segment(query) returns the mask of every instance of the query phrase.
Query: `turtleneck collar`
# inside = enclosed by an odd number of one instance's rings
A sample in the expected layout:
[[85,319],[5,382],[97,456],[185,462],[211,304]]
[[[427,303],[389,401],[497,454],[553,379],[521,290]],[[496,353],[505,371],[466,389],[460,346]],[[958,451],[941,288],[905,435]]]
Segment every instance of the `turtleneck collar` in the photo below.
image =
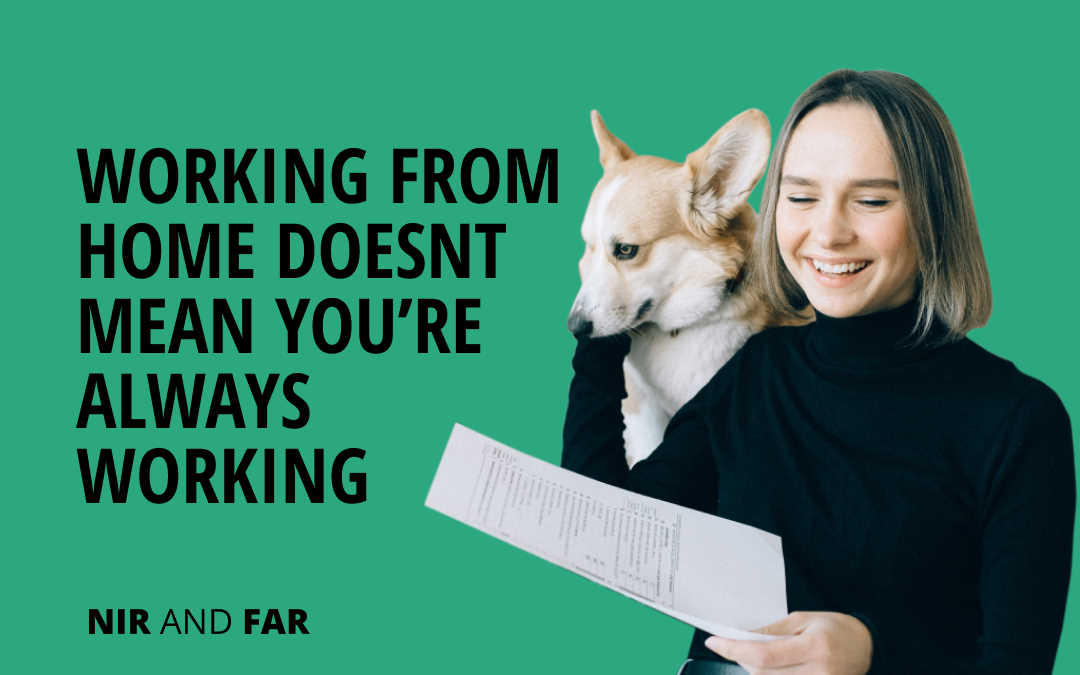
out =
[[912,347],[911,333],[916,324],[918,313],[918,299],[913,299],[898,307],[856,317],[836,318],[817,312],[815,321],[809,327],[807,338],[808,354],[822,364],[851,369],[864,370],[905,363],[921,358],[934,349],[933,345],[947,332],[943,325],[935,321],[927,338],[920,346]]

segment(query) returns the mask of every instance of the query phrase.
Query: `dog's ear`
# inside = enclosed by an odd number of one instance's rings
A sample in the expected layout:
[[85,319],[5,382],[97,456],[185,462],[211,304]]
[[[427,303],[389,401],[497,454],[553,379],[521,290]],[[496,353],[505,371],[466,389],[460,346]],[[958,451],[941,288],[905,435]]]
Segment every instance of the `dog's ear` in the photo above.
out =
[[591,116],[592,128],[598,145],[600,162],[605,170],[622,161],[632,158],[636,155],[626,144],[611,133],[607,128],[597,110],[591,110]]
[[703,146],[687,156],[685,166],[690,175],[691,187],[689,195],[684,204],[684,217],[691,230],[701,236],[708,237],[723,231],[740,206],[745,201],[764,172],[771,142],[770,126],[764,113],[754,108],[739,114],[727,123]]

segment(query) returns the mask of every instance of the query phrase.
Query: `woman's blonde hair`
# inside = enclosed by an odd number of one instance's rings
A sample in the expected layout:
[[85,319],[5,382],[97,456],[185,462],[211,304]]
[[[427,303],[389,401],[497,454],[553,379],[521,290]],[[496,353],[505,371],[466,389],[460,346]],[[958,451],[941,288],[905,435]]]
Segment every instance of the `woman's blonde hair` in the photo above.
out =
[[987,267],[977,227],[968,176],[955,134],[944,112],[927,91],[910,78],[893,72],[837,70],[816,81],[795,101],[783,125],[773,151],[764,188],[754,264],[749,271],[771,305],[780,312],[795,318],[809,301],[784,264],[776,240],[776,216],[784,157],[793,131],[808,112],[821,105],[840,102],[863,103],[875,110],[889,138],[907,211],[909,231],[918,256],[918,320],[912,336],[916,344],[925,341],[936,318],[947,330],[939,341],[946,342],[961,338],[970,330],[986,324],[991,311],[991,291]]

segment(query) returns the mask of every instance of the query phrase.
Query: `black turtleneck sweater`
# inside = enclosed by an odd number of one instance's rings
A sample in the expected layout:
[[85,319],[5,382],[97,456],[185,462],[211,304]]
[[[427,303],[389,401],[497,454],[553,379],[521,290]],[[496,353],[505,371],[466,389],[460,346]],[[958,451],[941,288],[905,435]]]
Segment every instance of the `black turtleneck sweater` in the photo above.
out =
[[[845,320],[821,316],[812,325],[768,329],[754,336],[672,420],[657,451],[628,471],[624,457],[620,401],[625,395],[622,366],[629,338],[580,339],[573,360],[574,371],[564,432],[563,466],[603,481],[758,527],[783,537],[789,611],[833,611],[855,615],[869,627],[874,644],[871,673],[1051,673],[1061,631],[1070,570],[1075,504],[1073,449],[1068,415],[1053,390],[965,338],[939,347],[905,348],[899,345],[914,323],[916,305],[913,301],[899,308]],[[704,633],[696,632],[689,653],[694,658],[719,658],[703,646]]]

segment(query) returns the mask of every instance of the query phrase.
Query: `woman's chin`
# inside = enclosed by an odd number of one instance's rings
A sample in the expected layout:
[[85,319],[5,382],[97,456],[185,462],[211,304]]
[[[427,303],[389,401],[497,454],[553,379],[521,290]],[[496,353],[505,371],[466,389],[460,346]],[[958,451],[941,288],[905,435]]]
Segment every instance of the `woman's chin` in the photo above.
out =
[[861,295],[852,293],[838,293],[834,291],[829,293],[815,292],[809,296],[809,300],[816,313],[835,318],[847,318],[869,313],[873,310]]
[[825,315],[834,318],[848,318],[859,315],[861,311],[848,309],[843,306],[835,307],[827,303],[811,303],[816,313]]

